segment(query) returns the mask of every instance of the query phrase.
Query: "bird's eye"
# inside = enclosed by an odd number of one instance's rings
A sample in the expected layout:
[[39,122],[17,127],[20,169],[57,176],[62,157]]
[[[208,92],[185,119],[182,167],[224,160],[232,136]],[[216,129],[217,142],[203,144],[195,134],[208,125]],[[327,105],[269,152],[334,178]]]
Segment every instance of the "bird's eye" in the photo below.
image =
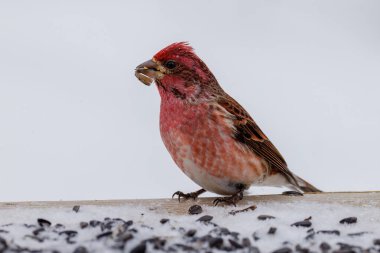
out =
[[168,69],[173,69],[177,66],[176,65],[175,61],[171,60],[170,60],[166,62],[165,65]]

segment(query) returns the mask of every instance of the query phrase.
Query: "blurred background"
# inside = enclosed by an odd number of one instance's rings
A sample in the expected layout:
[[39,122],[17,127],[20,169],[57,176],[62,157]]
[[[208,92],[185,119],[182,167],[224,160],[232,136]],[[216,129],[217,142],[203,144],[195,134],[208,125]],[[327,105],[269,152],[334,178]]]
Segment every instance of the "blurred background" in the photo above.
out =
[[[160,100],[156,87],[143,86],[134,76],[134,68],[170,43],[188,40],[216,76],[223,88],[244,106],[285,157],[291,170],[325,191],[353,191],[380,190],[379,142],[380,138],[380,1],[373,0],[291,1],[200,1],[39,1],[13,1],[1,0],[0,8],[0,201],[141,198],[156,198],[169,197],[177,190],[188,192],[199,188],[177,168],[162,143],[158,129]],[[251,187],[250,193],[257,194],[283,191]]]

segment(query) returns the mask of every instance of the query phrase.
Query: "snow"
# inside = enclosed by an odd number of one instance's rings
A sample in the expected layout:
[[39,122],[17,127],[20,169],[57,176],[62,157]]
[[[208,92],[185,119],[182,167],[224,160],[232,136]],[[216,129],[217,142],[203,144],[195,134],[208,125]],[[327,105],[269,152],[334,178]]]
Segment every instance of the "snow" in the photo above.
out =
[[[72,252],[79,246],[83,246],[92,252],[115,252],[114,245],[122,223],[118,222],[109,230],[113,233],[111,237],[97,240],[96,236],[102,233],[100,226],[81,229],[79,223],[83,221],[98,220],[103,222],[106,217],[113,218],[121,218],[126,221],[133,220],[133,225],[129,227],[127,233],[132,228],[137,229],[137,233],[131,232],[135,238],[125,243],[124,251],[128,252],[144,240],[155,237],[159,237],[167,240],[164,249],[168,250],[170,246],[179,243],[188,245],[204,251],[208,248],[209,243],[190,242],[189,238],[185,236],[187,230],[196,229],[195,239],[209,234],[217,238],[217,231],[209,232],[216,228],[225,227],[232,232],[239,232],[237,240],[241,245],[243,237],[249,238],[253,246],[259,248],[261,252],[271,252],[284,246],[294,249],[298,244],[316,252],[320,251],[319,247],[322,242],[326,242],[336,249],[340,248],[336,243],[344,243],[365,248],[374,247],[373,241],[380,237],[380,214],[379,209],[370,205],[354,206],[339,204],[322,204],[314,202],[296,202],[288,203],[268,202],[258,204],[256,210],[232,215],[228,213],[232,210],[243,209],[254,203],[236,207],[222,207],[202,206],[203,212],[197,215],[186,214],[182,215],[174,214],[160,206],[151,207],[131,205],[113,206],[103,206],[83,205],[77,213],[70,208],[12,208],[0,210],[0,229],[8,232],[0,232],[0,237],[5,238],[10,245],[17,245],[31,249],[56,250],[63,252]],[[45,239],[42,243],[24,235],[33,235],[32,231],[39,227],[37,218],[43,218],[48,220],[53,224],[37,236]],[[66,236],[58,233],[65,230],[75,230],[79,233],[72,238],[73,244],[66,243]],[[291,226],[295,222],[301,221],[311,216],[312,226],[308,228]],[[357,223],[351,224],[339,224],[340,219],[352,216],[357,217]],[[211,223],[196,222],[196,220],[205,215],[213,216]],[[321,230],[340,230],[340,235],[316,233]],[[264,220],[257,220],[258,215],[272,215],[276,219]],[[277,227],[276,233],[272,235],[268,234],[269,227]],[[229,235],[224,235],[224,245],[229,246],[228,238],[234,238]],[[316,232],[313,238],[306,240],[306,236],[312,233],[311,228]],[[164,217],[170,220],[164,224],[159,223]],[[58,223],[63,224],[66,228],[55,228]],[[362,235],[352,236],[348,234],[366,232]],[[36,226],[29,229],[23,224],[31,224]],[[147,250],[153,250],[153,245],[148,243]],[[254,234],[261,239],[256,241],[252,238]],[[249,252],[246,247],[242,252]]]

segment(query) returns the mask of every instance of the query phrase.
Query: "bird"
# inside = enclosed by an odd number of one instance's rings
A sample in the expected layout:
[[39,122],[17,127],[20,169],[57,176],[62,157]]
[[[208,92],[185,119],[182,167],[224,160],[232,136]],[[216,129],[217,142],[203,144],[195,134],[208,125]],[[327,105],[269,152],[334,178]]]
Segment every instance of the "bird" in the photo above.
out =
[[263,186],[286,187],[297,193],[321,192],[320,190],[290,171],[284,158],[246,110],[234,99],[222,89],[216,78],[207,66],[197,55],[188,42],[178,42],[171,44],[159,51],[149,60],[135,67],[135,76],[144,84],[148,86],[155,82],[161,98],[159,124],[160,134],[164,144],[177,166],[193,181],[202,188],[191,193],[175,192],[172,197],[178,196],[178,200],[195,198],[207,191],[222,195],[214,200],[214,205],[223,204],[235,205],[243,198],[244,194],[252,185]]

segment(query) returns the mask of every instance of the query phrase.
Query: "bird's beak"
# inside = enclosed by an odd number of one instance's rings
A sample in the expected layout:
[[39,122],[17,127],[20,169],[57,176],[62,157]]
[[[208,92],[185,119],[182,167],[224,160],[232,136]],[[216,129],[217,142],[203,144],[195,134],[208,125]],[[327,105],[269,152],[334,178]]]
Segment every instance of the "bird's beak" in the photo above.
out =
[[153,60],[149,60],[137,66],[135,70],[135,76],[144,84],[149,86],[158,76],[160,72],[158,69],[158,65]]

